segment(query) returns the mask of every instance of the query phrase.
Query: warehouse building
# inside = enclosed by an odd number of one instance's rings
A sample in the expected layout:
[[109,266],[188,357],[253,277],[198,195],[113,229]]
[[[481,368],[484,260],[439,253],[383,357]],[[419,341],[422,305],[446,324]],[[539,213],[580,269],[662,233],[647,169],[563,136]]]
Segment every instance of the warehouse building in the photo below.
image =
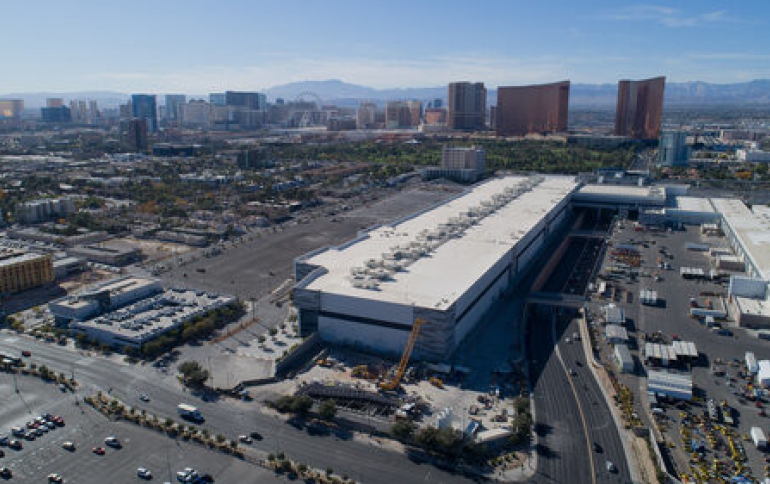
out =
[[506,288],[515,283],[546,243],[568,217],[571,197],[578,185],[570,176],[511,176],[492,180],[473,187],[451,200],[401,220],[361,233],[358,238],[340,246],[325,248],[298,258],[295,262],[295,279],[294,300],[299,312],[299,325],[303,335],[318,331],[324,340],[391,354],[401,354],[417,317],[424,321],[414,355],[427,359],[442,359],[451,354]]
[[54,281],[54,272],[51,255],[41,254],[10,248],[0,248],[0,294],[11,294],[47,284]]
[[[734,316],[739,326],[757,328],[770,328],[770,320],[770,249],[770,206],[755,205],[751,209],[741,201],[734,199],[711,199],[711,203],[721,216],[720,225],[724,234],[749,277],[732,276],[728,300]],[[737,262],[732,267],[739,268]]]

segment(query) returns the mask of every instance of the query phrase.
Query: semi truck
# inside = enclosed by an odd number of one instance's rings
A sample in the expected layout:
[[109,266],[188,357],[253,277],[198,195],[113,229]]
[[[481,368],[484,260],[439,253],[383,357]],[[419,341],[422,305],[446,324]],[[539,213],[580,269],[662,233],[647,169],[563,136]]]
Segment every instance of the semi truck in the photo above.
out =
[[199,410],[194,406],[184,403],[180,403],[177,407],[178,412],[181,417],[188,420],[200,423],[205,420]]

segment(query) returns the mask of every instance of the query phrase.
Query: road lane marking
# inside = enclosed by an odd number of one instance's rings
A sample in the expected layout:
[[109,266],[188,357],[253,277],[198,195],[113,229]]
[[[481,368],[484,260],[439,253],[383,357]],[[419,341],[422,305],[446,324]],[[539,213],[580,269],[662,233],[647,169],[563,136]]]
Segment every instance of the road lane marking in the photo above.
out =
[[572,377],[568,372],[563,360],[556,337],[556,318],[554,314],[552,317],[552,337],[554,342],[555,352],[564,372],[568,379],[569,384],[572,390],[577,405],[584,431],[586,442],[586,450],[588,454],[591,471],[591,483],[596,484],[596,470],[593,456],[591,452],[592,447],[586,420]]

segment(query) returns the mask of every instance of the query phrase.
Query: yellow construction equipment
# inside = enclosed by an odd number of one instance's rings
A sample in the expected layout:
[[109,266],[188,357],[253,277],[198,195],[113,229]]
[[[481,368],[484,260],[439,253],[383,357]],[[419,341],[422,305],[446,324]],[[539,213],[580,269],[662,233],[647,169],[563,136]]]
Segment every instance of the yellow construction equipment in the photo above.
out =
[[429,378],[429,382],[434,386],[438,388],[443,388],[443,381],[439,378],[434,376]]
[[415,320],[406,345],[397,369],[393,376],[390,380],[384,380],[379,385],[379,389],[391,391],[397,388],[405,372],[420,330],[421,325],[425,323],[424,319],[418,318]]

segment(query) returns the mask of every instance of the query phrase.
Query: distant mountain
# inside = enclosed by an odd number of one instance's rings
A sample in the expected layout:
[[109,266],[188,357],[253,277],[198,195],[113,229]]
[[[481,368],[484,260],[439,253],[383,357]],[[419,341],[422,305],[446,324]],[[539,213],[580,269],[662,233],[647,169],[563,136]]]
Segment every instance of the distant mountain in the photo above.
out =
[[[355,106],[362,100],[371,100],[383,105],[386,100],[413,99],[425,101],[436,99],[446,100],[447,86],[389,89],[378,89],[349,83],[336,79],[329,80],[296,82],[271,87],[264,91],[271,102],[280,97],[290,102],[307,91],[320,97],[323,102],[343,106]],[[666,83],[666,106],[697,104],[701,105],[724,104],[761,104],[770,103],[770,78],[741,83],[725,84],[715,84],[699,81],[679,83]],[[129,98],[129,94],[107,91],[61,93],[49,92],[0,94],[0,98],[24,98],[26,108],[34,109],[45,105],[46,98],[60,97],[66,100],[77,99],[93,99],[98,101],[101,106],[116,106]],[[617,84],[590,84],[572,83],[570,93],[570,102],[571,106],[609,108],[614,107],[617,97]],[[489,104],[495,104],[497,90],[490,88],[487,96]],[[208,98],[195,95],[187,98]]]
[[[407,99],[430,100],[437,98],[446,99],[446,86],[419,88],[387,89],[374,89],[369,87],[347,83],[339,80],[297,82],[273,87],[266,91],[269,98],[282,97],[288,101],[294,99],[303,92],[312,92],[326,102],[344,105],[355,104],[361,100],[367,99],[379,102],[395,99]],[[691,104],[727,104],[770,103],[770,80],[756,80],[751,82],[728,84],[716,84],[701,82],[667,83],[665,105]],[[577,106],[611,107],[615,105],[617,97],[617,84],[590,84],[572,83],[570,93],[570,105]],[[488,102],[494,105],[496,97],[496,89],[488,89]]]

